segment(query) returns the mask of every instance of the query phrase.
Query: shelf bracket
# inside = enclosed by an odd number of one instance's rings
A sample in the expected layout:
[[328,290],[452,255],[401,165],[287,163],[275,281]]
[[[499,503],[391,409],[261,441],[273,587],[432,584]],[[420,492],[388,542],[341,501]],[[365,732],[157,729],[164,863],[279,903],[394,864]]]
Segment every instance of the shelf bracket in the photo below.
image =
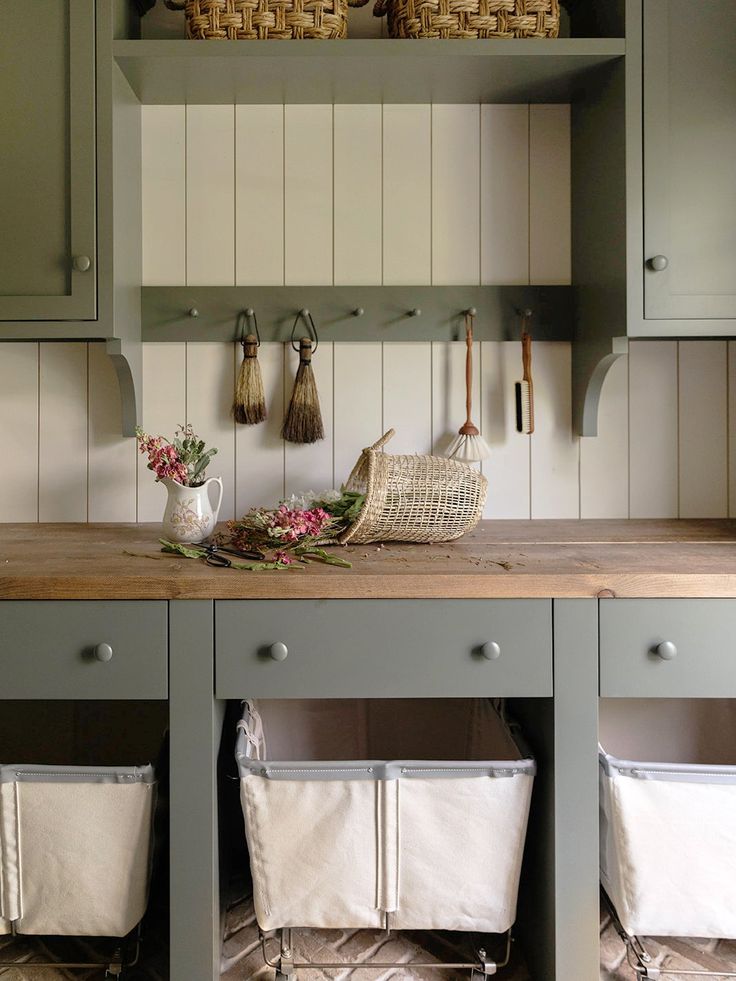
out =
[[579,341],[573,344],[573,362],[572,369],[574,428],[576,433],[581,436],[598,436],[598,416],[601,393],[606,376],[615,362],[621,357],[628,354],[628,338],[622,336],[595,341],[583,342]]
[[112,362],[117,375],[120,393],[122,436],[127,437],[135,436],[135,430],[141,421],[142,389],[142,346],[140,342],[109,338],[106,342],[106,351]]

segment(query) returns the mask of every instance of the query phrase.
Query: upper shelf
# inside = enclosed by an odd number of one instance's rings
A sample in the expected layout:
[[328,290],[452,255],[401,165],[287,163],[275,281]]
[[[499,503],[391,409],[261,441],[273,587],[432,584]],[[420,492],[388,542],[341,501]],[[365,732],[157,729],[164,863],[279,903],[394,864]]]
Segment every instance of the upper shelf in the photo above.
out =
[[263,41],[118,40],[113,44],[114,57],[142,104],[419,103],[549,103],[569,101],[581,75],[598,65],[621,58],[625,53],[625,40],[618,38],[567,38],[563,39],[415,40],[390,40],[384,39]]

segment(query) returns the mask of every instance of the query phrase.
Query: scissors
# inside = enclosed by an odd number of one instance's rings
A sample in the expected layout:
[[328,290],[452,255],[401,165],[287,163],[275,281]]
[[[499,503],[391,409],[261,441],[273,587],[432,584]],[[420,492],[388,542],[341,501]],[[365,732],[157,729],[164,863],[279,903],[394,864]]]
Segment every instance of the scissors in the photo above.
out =
[[224,546],[219,546],[214,544],[204,545],[207,553],[203,556],[208,565],[221,568],[228,568],[232,567],[232,562],[228,555],[251,560],[262,560],[263,557],[261,553],[254,551],[242,551]]

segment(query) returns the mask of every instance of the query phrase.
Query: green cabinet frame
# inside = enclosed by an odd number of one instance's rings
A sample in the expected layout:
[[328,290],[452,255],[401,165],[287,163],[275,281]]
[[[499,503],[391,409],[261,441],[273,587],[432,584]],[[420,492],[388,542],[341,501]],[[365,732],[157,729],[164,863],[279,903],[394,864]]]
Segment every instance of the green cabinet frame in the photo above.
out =
[[[0,60],[4,67],[3,113],[0,117],[0,169],[5,176],[0,208],[0,223],[5,230],[0,261],[0,320],[95,320],[96,313],[95,46],[95,0],[70,0],[66,5],[54,0],[37,0],[30,9],[23,0],[12,0],[3,6],[3,29],[0,35]],[[28,325],[29,338],[35,336],[34,326]]]

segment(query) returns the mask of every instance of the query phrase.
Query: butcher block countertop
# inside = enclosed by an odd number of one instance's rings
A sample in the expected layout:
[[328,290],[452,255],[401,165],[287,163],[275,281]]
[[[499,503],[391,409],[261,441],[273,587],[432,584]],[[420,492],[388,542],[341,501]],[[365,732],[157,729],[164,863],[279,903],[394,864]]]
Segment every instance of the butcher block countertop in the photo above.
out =
[[353,562],[351,570],[312,563],[301,571],[251,572],[208,567],[204,562],[160,553],[158,525],[0,524],[0,599],[172,599],[411,598],[736,597],[736,520],[616,520],[536,521],[484,521],[475,531],[454,543],[438,545],[357,545],[339,549],[339,554]]

